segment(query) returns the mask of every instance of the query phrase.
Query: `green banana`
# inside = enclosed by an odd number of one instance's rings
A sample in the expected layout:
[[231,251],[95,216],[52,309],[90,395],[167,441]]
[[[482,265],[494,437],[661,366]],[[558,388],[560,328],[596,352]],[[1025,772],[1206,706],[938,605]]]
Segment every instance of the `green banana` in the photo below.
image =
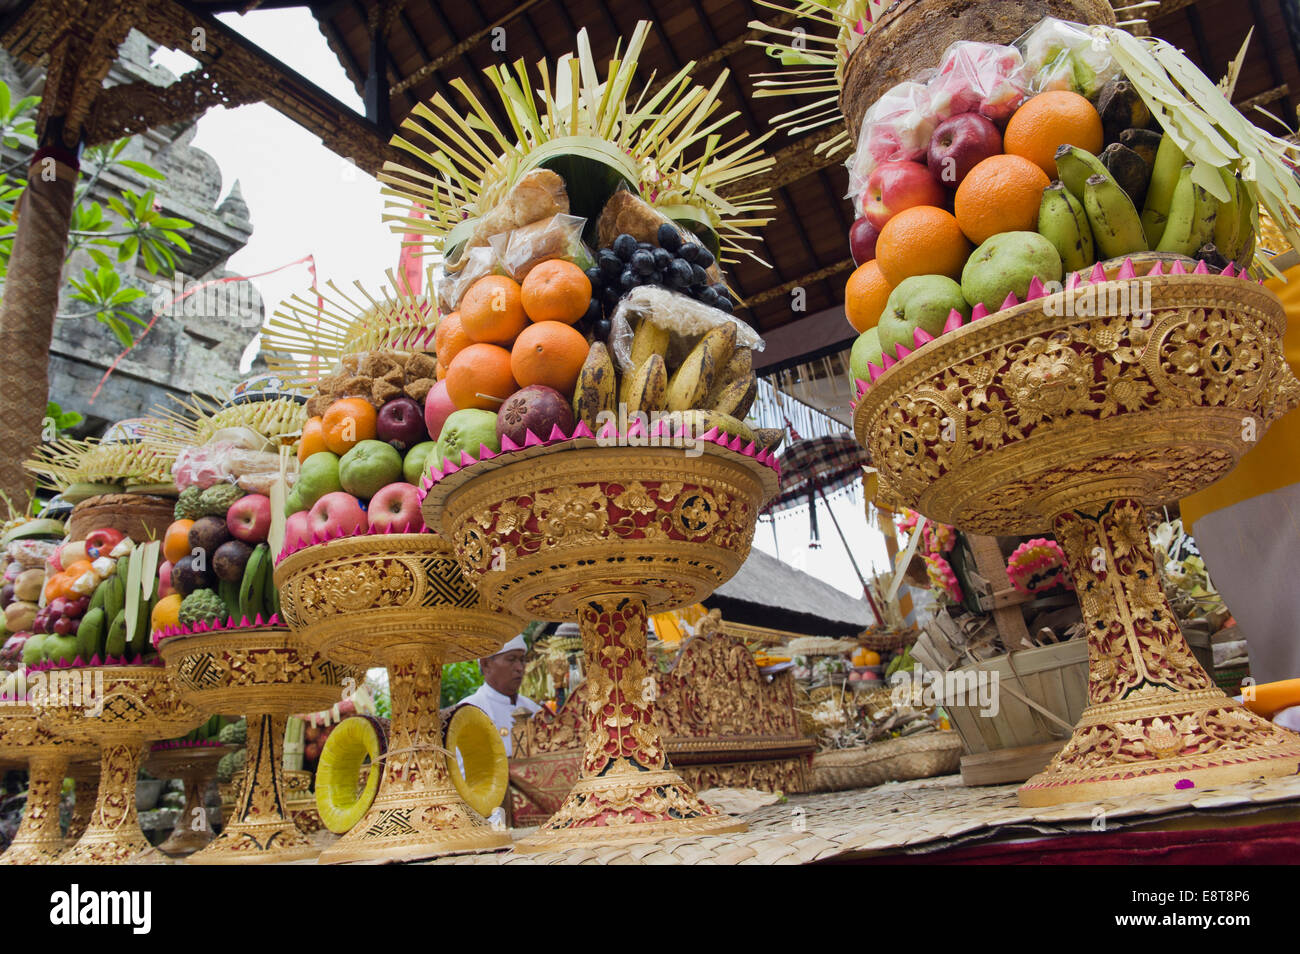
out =
[[1149,248],[1155,248],[1159,243],[1169,216],[1175,189],[1179,181],[1182,168],[1186,161],[1186,156],[1170,135],[1164,134],[1157,149],[1141,217]]
[[1193,255],[1210,240],[1213,234],[1218,201],[1203,188],[1192,181],[1191,176],[1193,164],[1185,163],[1179,177],[1164,230],[1155,251],[1189,255]]
[[156,591],[154,597],[147,601],[143,601],[136,618],[135,630],[129,641],[129,648],[132,654],[140,655],[148,648],[151,625],[152,610],[157,601]]
[[265,544],[257,544],[246,565],[240,585],[237,617],[245,617],[251,620],[259,613],[264,613],[263,597],[268,569],[269,547]]
[[1091,227],[1099,258],[1105,259],[1119,257],[1147,249],[1143,228],[1137,211],[1129,197],[1112,177],[1095,175],[1088,177],[1085,183],[1083,204]]
[[1095,259],[1093,235],[1083,207],[1059,181],[1044,189],[1038,216],[1037,231],[1050,241],[1057,250],[1067,272],[1078,271],[1091,265]]
[[1247,267],[1253,261],[1258,231],[1258,203],[1245,180],[1240,178],[1236,179],[1238,224],[1236,254],[1229,257],[1243,267]]
[[217,591],[226,607],[227,613],[236,620],[240,618],[242,609],[240,597],[242,588],[242,578],[240,582],[220,580]]
[[1241,243],[1238,237],[1240,226],[1240,217],[1238,208],[1239,196],[1235,174],[1227,168],[1221,168],[1219,173],[1229,197],[1227,201],[1220,201],[1217,209],[1212,236],[1212,241],[1221,254],[1230,261],[1234,260]]
[[100,649],[103,643],[105,615],[102,606],[89,609],[80,622],[76,632],[77,647],[76,654],[81,657],[84,662],[88,662]]
[[1142,159],[1148,168],[1148,182],[1151,173],[1154,169],[1156,155],[1162,138],[1162,134],[1148,129],[1140,128],[1125,129],[1120,135],[1119,142],[1131,149]]
[[125,582],[123,574],[125,567],[122,568],[101,585],[108,587],[103,604],[106,619],[113,620],[125,607]]
[[1082,203],[1085,184],[1088,177],[1094,175],[1101,175],[1111,178],[1110,173],[1099,157],[1081,148],[1068,144],[1060,146],[1055,155],[1059,179],[1064,186]]
[[273,566],[265,574],[265,583],[262,598],[264,615],[279,614],[280,610],[278,590],[275,585],[273,571]]
[[1119,143],[1113,143],[1105,148],[1100,158],[1107,169],[1129,196],[1137,210],[1143,207],[1150,176],[1150,169],[1142,158],[1134,151]]
[[125,610],[123,609],[118,611],[110,624],[105,642],[105,656],[122,657],[126,654],[127,640]]
[[97,586],[93,593],[87,610],[102,609],[104,606],[110,580],[104,580]]

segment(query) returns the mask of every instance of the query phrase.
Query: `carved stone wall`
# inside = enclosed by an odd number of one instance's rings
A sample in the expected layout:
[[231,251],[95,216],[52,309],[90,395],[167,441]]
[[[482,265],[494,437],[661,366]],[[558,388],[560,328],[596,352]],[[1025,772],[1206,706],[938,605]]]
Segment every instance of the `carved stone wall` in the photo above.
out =
[[[195,295],[171,309],[116,368],[92,406],[88,398],[122,347],[107,327],[89,318],[68,317],[57,320],[50,352],[50,399],[87,417],[78,435],[96,435],[112,421],[147,414],[154,405],[167,405],[167,393],[215,395],[238,380],[242,353],[261,325],[265,307],[250,283],[232,283]],[[155,306],[168,302],[190,283],[230,276],[225,263],[247,243],[253,228],[237,181],[222,198],[223,183],[219,167],[211,155],[193,146],[194,122],[154,128],[136,136],[122,157],[146,162],[168,176],[162,183],[123,169],[107,173],[93,191],[100,201],[127,188],[139,193],[156,188],[163,213],[189,220],[194,227],[183,232],[192,252],[181,256],[177,278],[165,280],[149,274],[138,261],[125,264],[125,282],[147,293],[129,308],[147,323]],[[149,63],[156,44],[134,29],[126,39],[104,85],[109,86],[142,81],[164,86],[176,79],[167,69]],[[45,80],[41,70],[16,61],[0,49],[0,78],[9,84],[15,102],[22,95],[40,95]],[[60,316],[81,312],[86,306],[68,299],[66,286],[59,307]],[[30,143],[18,150],[0,148],[0,164],[31,153]],[[77,275],[90,260],[78,252],[65,268],[65,275]]]

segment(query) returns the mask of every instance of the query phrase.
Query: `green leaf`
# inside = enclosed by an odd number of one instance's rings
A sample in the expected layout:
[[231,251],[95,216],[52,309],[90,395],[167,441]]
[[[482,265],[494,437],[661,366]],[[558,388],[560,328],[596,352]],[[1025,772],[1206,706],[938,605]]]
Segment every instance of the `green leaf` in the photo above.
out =
[[101,313],[100,317],[110,328],[119,342],[125,347],[130,347],[133,343],[133,338],[129,329],[124,322],[113,314]]
[[95,248],[87,248],[86,250],[91,259],[100,267],[111,267],[111,261],[107,255]]
[[163,180],[166,178],[165,174],[152,167],[145,163],[134,160],[119,160],[117,164],[132,170],[151,179]]

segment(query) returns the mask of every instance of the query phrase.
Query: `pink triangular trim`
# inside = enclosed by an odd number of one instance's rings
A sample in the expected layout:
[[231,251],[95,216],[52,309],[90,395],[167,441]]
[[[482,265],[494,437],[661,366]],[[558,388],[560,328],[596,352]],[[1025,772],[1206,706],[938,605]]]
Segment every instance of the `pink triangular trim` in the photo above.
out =
[[981,302],[973,305],[970,321],[972,322],[985,317],[989,314],[988,308]]
[[1037,275],[1032,276],[1026,294],[1026,300],[1033,300],[1044,296],[1045,292],[1043,284]]
[[1094,264],[1090,277],[1090,281],[1095,282],[1103,282],[1107,280],[1105,270],[1100,261]]
[[1208,267],[1205,261],[1199,260],[1193,270],[1193,274],[1203,275],[1209,273]]
[[962,313],[955,309],[951,309],[943,329],[943,333],[947,333],[955,330],[963,325],[964,319]]
[[1169,272],[1170,275],[1183,275],[1188,273],[1181,260],[1175,260],[1170,267]]
[[1136,278],[1136,273],[1132,259],[1130,257],[1125,259],[1116,276],[1116,280],[1130,280]]
[[1019,300],[1013,291],[1008,293],[999,310],[1005,310],[1014,307],[1020,303]]

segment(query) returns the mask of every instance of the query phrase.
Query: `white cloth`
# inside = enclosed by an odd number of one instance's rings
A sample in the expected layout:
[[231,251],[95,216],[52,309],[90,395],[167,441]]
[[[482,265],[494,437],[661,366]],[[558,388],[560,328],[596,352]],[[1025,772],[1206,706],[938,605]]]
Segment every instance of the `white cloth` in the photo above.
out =
[[511,732],[514,722],[514,714],[518,709],[530,716],[540,711],[542,707],[527,697],[519,694],[513,703],[509,697],[497,691],[485,683],[474,692],[460,701],[476,706],[485,712],[496,726],[502,736],[507,756],[511,756],[513,752]]

